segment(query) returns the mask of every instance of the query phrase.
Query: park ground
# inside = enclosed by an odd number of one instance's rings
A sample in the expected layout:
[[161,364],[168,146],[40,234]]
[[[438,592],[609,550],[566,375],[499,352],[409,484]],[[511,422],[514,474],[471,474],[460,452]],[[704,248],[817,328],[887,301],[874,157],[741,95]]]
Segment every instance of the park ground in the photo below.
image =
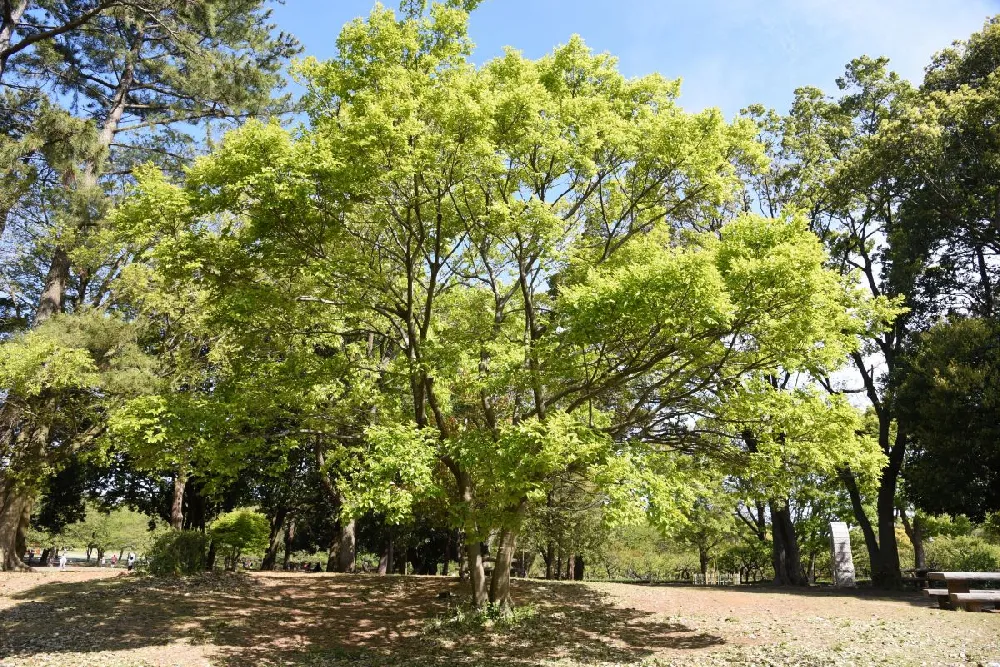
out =
[[817,589],[795,592],[770,588],[705,588],[516,580],[514,595],[524,612],[514,628],[461,619],[464,588],[451,578],[283,573],[208,576],[175,580],[125,575],[118,571],[84,568],[0,575],[0,666],[58,666],[268,665],[489,665],[500,667],[534,665],[649,665],[978,665],[1000,664],[1000,613],[940,612],[915,593],[887,596],[861,591],[847,593]]

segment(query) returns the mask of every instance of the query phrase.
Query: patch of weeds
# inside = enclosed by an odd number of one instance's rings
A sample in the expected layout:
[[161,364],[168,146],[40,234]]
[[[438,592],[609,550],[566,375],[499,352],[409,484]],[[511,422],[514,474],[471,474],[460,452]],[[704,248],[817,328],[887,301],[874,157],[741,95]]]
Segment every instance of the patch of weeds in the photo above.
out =
[[445,613],[437,616],[425,624],[424,631],[430,634],[446,634],[450,633],[461,634],[485,630],[491,630],[499,632],[508,632],[522,627],[538,616],[536,605],[526,605],[511,608],[496,604],[489,604],[478,609],[462,606],[448,609]]

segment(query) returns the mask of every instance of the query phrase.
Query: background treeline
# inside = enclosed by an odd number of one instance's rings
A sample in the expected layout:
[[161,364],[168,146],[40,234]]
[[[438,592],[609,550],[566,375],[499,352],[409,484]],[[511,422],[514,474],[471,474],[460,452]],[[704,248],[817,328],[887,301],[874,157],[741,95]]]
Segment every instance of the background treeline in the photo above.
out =
[[[849,62],[834,94],[800,88],[787,115],[755,106],[728,122],[716,109],[689,114],[676,103],[680,84],[657,75],[627,80],[609,55],[592,53],[577,36],[535,61],[513,51],[480,67],[472,64],[465,23],[476,2],[406,3],[345,25],[334,60],[289,62],[300,47],[272,25],[263,1],[11,0],[0,18],[0,397],[0,552],[4,569],[20,568],[30,539],[45,547],[150,548],[171,571],[235,564],[252,556],[271,569],[301,554],[331,570],[459,572],[471,581],[473,603],[508,605],[510,573],[555,577],[674,578],[723,574],[798,586],[828,576],[827,531],[831,519],[855,525],[858,564],[879,587],[898,587],[908,566],[996,567],[996,513],[1000,508],[1000,322],[996,308],[1000,245],[1000,21],[934,56],[919,87],[897,77],[883,58]],[[138,514],[170,527],[132,537]],[[280,93],[288,71],[306,91],[298,101]]]

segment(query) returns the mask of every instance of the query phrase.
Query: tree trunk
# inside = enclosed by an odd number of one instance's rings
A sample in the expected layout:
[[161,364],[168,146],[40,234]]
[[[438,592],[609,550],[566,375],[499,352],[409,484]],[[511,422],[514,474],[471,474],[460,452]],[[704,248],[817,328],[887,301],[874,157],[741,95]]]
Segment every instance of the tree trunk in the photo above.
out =
[[281,544],[282,531],[288,511],[286,507],[280,507],[270,521],[270,526],[268,547],[261,562],[260,569],[263,571],[274,570],[276,563],[277,552]]
[[211,539],[208,552],[206,559],[206,571],[210,572],[214,570],[214,568],[217,556],[217,545],[215,541]]
[[556,566],[555,579],[560,580],[563,578],[562,573],[563,557],[561,548],[558,548],[556,554]]
[[544,556],[546,567],[545,579],[549,580],[553,579],[553,568],[555,556],[555,548],[553,540],[549,540],[547,544],[546,551]]
[[481,545],[479,541],[467,535],[465,549],[470,579],[472,587],[472,603],[475,608],[481,608],[487,603],[488,597],[487,585],[483,562]]
[[517,537],[517,531],[511,527],[501,531],[494,568],[491,579],[489,595],[490,602],[505,609],[513,608],[510,593],[510,574]]
[[385,575],[392,572],[394,565],[394,542],[393,537],[390,533],[386,540],[385,546],[379,563],[378,574]]
[[916,570],[926,570],[926,562],[923,539],[923,519],[919,514],[915,514],[912,524],[912,533],[911,540],[914,550],[914,565]]
[[707,583],[707,578],[709,562],[709,556],[707,548],[703,545],[699,545],[698,549],[699,551],[699,559],[700,571],[703,579],[702,584]]
[[174,476],[170,523],[172,529],[179,531],[183,529],[184,522],[183,507],[184,495],[187,479],[184,473],[178,470]]
[[786,503],[780,504],[776,501],[770,501],[772,525],[772,561],[775,574],[774,583],[780,585],[805,586],[807,584],[801,570],[800,555],[790,510]]
[[339,529],[331,536],[330,542],[328,548],[328,557],[325,569],[326,572],[335,572],[338,559],[338,555],[340,543],[339,534]]
[[899,434],[893,447],[889,454],[889,460],[881,475],[877,500],[878,538],[878,558],[872,561],[872,582],[875,587],[887,590],[902,588],[902,578],[895,527],[896,517],[896,489],[905,451],[905,434]]
[[583,557],[580,555],[576,555],[574,558],[574,562],[573,579],[577,581],[582,581],[584,578],[584,571],[585,563]]
[[283,565],[283,569],[286,570],[289,568],[293,542],[295,537],[295,520],[294,517],[289,520],[284,532],[284,544]]
[[353,518],[344,523],[342,519],[342,525],[339,537],[339,548],[337,566],[337,572],[355,572],[355,552],[356,542],[355,538],[356,528],[356,522]]
[[22,560],[26,538],[27,522],[26,517],[30,518],[30,510],[33,503],[33,496],[25,486],[13,480],[9,480],[3,484],[3,503],[0,509],[0,562],[4,571],[25,571],[30,569]]

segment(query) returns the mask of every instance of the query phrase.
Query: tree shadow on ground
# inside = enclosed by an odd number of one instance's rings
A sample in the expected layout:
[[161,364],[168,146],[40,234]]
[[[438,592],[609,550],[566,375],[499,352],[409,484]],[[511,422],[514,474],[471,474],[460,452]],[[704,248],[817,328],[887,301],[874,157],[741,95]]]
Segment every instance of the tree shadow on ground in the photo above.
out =
[[270,573],[257,576],[209,576],[178,580],[130,577],[88,582],[46,584],[13,596],[19,602],[0,613],[2,656],[48,653],[82,653],[164,646],[179,642],[210,645],[220,665],[327,665],[346,664],[439,665],[491,663],[503,667],[516,667],[562,658],[584,662],[635,663],[658,652],[700,650],[724,644],[722,637],[697,632],[681,624],[661,621],[648,612],[616,607],[605,595],[588,587],[522,580],[513,583],[517,602],[534,606],[534,614],[517,627],[504,631],[448,623],[465,604],[465,587],[450,578]]

